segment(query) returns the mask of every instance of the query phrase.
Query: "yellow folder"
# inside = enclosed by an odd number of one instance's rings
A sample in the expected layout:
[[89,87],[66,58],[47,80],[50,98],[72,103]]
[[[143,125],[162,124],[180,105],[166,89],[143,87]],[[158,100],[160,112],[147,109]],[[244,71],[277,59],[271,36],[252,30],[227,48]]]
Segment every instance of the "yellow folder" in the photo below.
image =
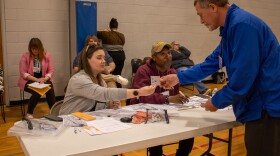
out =
[[49,86],[46,87],[41,89],[29,86],[27,87],[29,88],[36,92],[42,96],[43,95],[51,89],[51,87]]

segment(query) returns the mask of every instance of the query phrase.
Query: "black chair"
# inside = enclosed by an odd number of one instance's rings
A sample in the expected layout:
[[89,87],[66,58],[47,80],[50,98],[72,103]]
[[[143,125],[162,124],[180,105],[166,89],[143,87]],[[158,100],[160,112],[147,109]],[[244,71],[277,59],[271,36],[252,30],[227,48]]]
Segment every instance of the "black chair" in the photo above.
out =
[[132,72],[131,82],[133,82],[133,79],[137,70],[142,64],[142,59],[136,58],[134,58],[131,60]]

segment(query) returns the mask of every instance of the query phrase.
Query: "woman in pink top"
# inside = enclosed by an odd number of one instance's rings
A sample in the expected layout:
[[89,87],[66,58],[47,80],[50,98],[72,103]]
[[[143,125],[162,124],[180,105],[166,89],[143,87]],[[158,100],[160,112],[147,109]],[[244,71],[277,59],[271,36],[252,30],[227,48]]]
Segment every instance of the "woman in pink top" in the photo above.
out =
[[34,91],[28,88],[27,89],[29,83],[37,82],[41,83],[50,84],[51,89],[46,93],[46,97],[49,108],[51,108],[55,102],[55,95],[53,85],[53,79],[52,77],[54,72],[54,68],[50,53],[46,52],[45,51],[42,42],[37,38],[32,38],[29,43],[28,50],[28,52],[26,52],[22,55],[19,66],[20,76],[18,84],[18,85],[22,91],[23,90],[32,94],[29,101],[28,106],[26,117],[31,118],[33,118],[33,112],[41,96],[41,95]]

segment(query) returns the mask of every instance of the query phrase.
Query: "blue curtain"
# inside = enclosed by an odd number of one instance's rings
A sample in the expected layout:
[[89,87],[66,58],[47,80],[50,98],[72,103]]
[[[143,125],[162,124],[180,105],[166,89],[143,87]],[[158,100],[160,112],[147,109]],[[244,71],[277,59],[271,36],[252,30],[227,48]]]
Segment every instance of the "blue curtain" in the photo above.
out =
[[97,3],[95,2],[80,1],[76,1],[76,25],[77,43],[77,53],[78,53],[83,49],[86,37],[86,36],[91,35],[96,35],[97,31]]

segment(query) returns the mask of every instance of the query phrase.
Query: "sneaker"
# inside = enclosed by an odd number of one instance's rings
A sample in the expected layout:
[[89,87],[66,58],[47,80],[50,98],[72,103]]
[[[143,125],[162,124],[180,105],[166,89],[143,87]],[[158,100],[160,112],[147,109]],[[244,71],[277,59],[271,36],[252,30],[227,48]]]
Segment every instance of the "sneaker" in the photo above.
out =
[[33,115],[27,113],[25,116],[25,118],[32,119],[34,118]]
[[119,75],[117,75],[117,77],[116,81],[121,84],[124,85],[128,85],[128,80],[125,78]]
[[202,93],[204,95],[211,96],[211,89],[207,89],[206,91]]

